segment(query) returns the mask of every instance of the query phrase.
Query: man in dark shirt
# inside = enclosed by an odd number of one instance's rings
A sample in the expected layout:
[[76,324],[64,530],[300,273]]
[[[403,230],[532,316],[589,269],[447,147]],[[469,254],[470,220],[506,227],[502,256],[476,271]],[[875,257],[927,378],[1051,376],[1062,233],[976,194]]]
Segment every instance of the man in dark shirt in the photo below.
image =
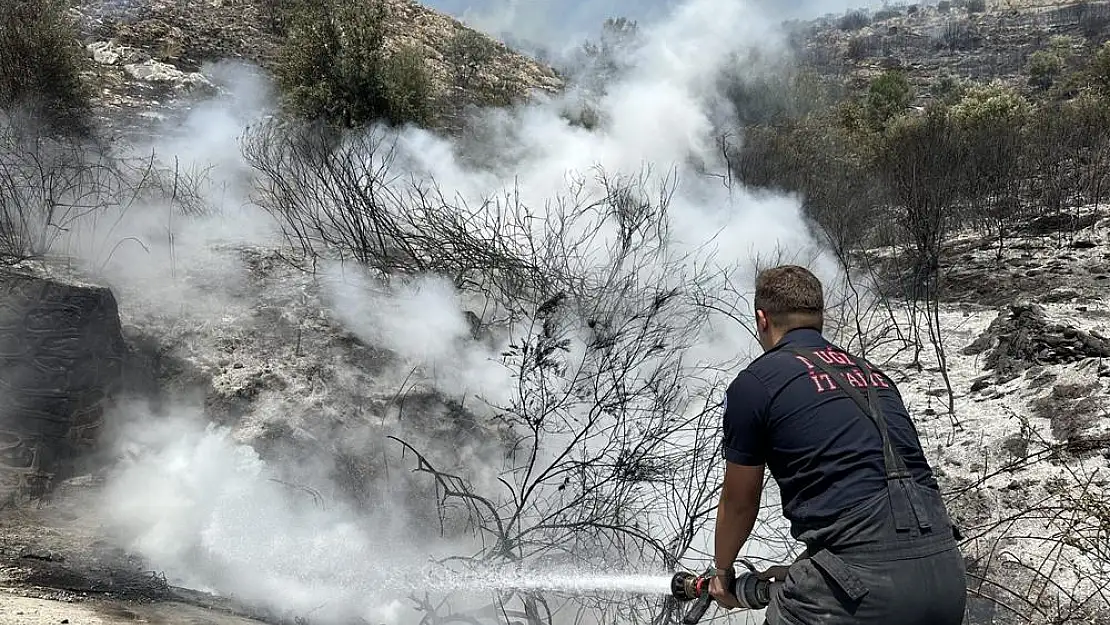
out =
[[906,625],[961,625],[966,601],[965,571],[953,528],[912,421],[892,380],[863,360],[850,355],[822,337],[824,301],[822,285],[812,273],[798,266],[781,266],[761,272],[756,281],[755,311],[759,340],[764,353],[739,374],[726,391],[722,446],[726,467],[715,531],[715,576],[711,583],[711,594],[725,607],[740,607],[727,588],[735,573],[733,565],[755,522],[761,498],[765,467],[769,468],[780,489],[783,511],[794,537],[807,545],[805,551],[787,572],[774,570],[775,581],[766,621],[771,625],[874,623]]

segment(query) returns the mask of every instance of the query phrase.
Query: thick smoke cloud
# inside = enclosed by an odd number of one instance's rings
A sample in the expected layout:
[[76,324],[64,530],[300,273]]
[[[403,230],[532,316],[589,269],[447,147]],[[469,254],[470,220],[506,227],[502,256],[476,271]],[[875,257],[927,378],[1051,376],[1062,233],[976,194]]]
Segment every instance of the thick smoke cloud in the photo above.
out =
[[127,409],[132,422],[116,444],[116,452],[124,458],[115,471],[102,498],[114,536],[158,566],[164,566],[170,583],[235,597],[251,606],[260,606],[280,616],[312,615],[313,622],[340,623],[360,618],[372,623],[405,623],[408,613],[401,594],[418,585],[451,585],[448,580],[425,578],[420,570],[429,557],[455,554],[462,545],[423,541],[418,548],[400,540],[411,521],[399,507],[383,507],[378,513],[353,512],[329,492],[301,490],[289,484],[251,448],[237,443],[228,430],[210,424],[196,411],[179,410],[172,418],[156,417],[135,406]]
[[331,300],[345,326],[369,344],[391,350],[407,362],[415,363],[432,372],[432,382],[438,390],[451,397],[478,396],[493,404],[504,404],[513,385],[507,369],[497,363],[498,355],[506,347],[503,341],[477,344],[471,340],[472,326],[465,312],[468,308],[462,296],[450,281],[441,276],[422,276],[411,283],[399,285],[384,285],[359,272],[336,266],[329,274]]
[[[717,132],[730,111],[717,92],[719,75],[754,44],[774,53],[776,17],[752,3],[729,0],[688,0],[644,28],[645,38],[630,72],[612,83],[596,105],[602,124],[592,131],[570,124],[562,115],[568,104],[559,98],[487,116],[488,143],[456,143],[416,129],[397,133],[398,162],[411,176],[432,178],[446,196],[463,198],[471,205],[512,190],[524,204],[540,209],[567,192],[568,180],[580,177],[585,196],[603,193],[588,173],[598,167],[611,174],[643,177],[649,195],[660,195],[675,180],[669,213],[675,229],[674,252],[726,269],[737,265],[745,268],[731,277],[739,284],[750,284],[752,259],[814,253],[815,245],[795,199],[726,186]],[[408,606],[398,603],[388,583],[404,570],[435,557],[472,553],[468,540],[415,541],[401,506],[390,503],[405,497],[384,482],[377,512],[356,514],[327,483],[328,462],[303,460],[296,470],[324,495],[326,506],[280,480],[287,467],[270,466],[233,431],[210,427],[198,408],[184,406],[170,418],[151,416],[142,406],[122,409],[115,425],[117,455],[123,459],[113,471],[102,511],[121,544],[140,553],[174,582],[242,598],[280,613],[308,613],[326,623],[357,616],[374,623],[412,623]],[[249,282],[224,245],[273,245],[275,225],[249,202],[246,167],[237,156],[236,138],[273,103],[266,82],[255,74],[225,66],[220,70],[231,95],[192,110],[178,130],[155,142],[155,152],[213,166],[204,199],[220,210],[180,225],[171,239],[163,235],[168,213],[156,205],[128,226],[148,244],[144,247],[121,247],[103,267],[128,309],[128,297],[155,308],[128,313],[178,316],[181,323],[197,323],[243,303],[241,293]],[[494,405],[511,388],[505,371],[496,361],[505,337],[473,341],[462,295],[442,276],[423,276],[401,286],[383,284],[336,265],[320,272],[326,299],[346,328],[368,343],[384,347],[427,371],[432,385],[449,396],[477,395]],[[724,320],[711,326],[689,353],[691,363],[735,363],[754,348],[745,329]],[[482,469],[480,451],[472,453],[471,479],[496,483],[497,476]],[[824,278],[836,276],[836,264],[824,260],[815,267]],[[270,401],[271,419],[281,420],[281,401]],[[611,241],[615,233],[601,232],[599,242]]]

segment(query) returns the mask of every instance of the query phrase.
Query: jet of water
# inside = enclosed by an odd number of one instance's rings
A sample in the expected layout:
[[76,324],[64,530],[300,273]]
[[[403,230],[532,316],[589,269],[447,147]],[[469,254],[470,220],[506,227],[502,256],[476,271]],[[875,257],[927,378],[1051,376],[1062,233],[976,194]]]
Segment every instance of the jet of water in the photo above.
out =
[[548,570],[513,568],[492,568],[487,570],[472,570],[463,572],[443,571],[430,575],[423,583],[425,588],[443,591],[485,591],[510,590],[546,591],[578,595],[665,595],[670,593],[671,574],[636,573],[630,574],[618,574],[592,570]]
[[665,576],[645,574],[628,574],[618,575],[599,573],[555,573],[533,572],[526,576],[518,574],[500,574],[486,580],[486,584],[489,589],[543,590],[580,595],[601,594],[640,595],[656,595],[669,593],[671,576]]

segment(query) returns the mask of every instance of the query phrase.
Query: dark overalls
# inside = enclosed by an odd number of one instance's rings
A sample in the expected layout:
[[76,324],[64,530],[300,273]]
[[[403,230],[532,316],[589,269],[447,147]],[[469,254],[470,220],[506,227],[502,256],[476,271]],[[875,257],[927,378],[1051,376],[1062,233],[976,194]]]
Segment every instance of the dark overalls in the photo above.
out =
[[[768,625],[838,625],[842,624],[959,625],[963,622],[966,600],[965,563],[958,549],[953,526],[939,492],[916,482],[907,470],[905,460],[892,445],[880,403],[872,386],[865,383],[867,399],[844,375],[845,368],[829,365],[808,349],[788,344],[783,349],[802,357],[837,381],[838,387],[849,395],[876,424],[882,439],[887,489],[849,510],[833,522],[811,530],[803,529],[797,538],[806,544],[809,557],[792,565],[784,583],[774,585],[766,617]],[[856,365],[869,380],[873,372],[865,362],[855,359]]]

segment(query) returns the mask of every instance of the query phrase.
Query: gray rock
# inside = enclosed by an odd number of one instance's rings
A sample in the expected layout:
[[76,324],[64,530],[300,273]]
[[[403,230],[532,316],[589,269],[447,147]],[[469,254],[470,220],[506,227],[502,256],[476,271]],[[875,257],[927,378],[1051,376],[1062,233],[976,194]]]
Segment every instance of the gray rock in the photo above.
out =
[[83,453],[92,449],[102,421],[104,405],[119,383],[126,351],[115,296],[106,288],[68,283],[5,270],[0,271],[0,398],[0,495],[13,495],[12,490],[43,489],[52,475],[65,473],[71,462]]
[[126,64],[135,63],[142,61],[144,56],[141,52],[133,48],[121,45],[113,41],[99,41],[88,44],[86,47],[95,62],[105,65],[115,65],[121,61]]
[[970,390],[973,393],[987,389],[992,384],[992,376],[982,376],[973,380]]
[[184,72],[171,64],[160,62],[152,59],[141,63],[133,63],[124,65],[124,69],[132,78],[146,82],[164,84],[169,85],[176,89],[210,89],[214,88],[211,82],[202,74],[198,72]]
[[984,355],[984,368],[996,372],[999,376],[1006,375],[1012,376],[1038,366],[1079,362],[1087,359],[1110,357],[1110,342],[1072,326],[1048,322],[1044,309],[1036,305],[1019,304],[1011,306],[1001,312],[985,331],[970,345],[962,350],[965,355]]

